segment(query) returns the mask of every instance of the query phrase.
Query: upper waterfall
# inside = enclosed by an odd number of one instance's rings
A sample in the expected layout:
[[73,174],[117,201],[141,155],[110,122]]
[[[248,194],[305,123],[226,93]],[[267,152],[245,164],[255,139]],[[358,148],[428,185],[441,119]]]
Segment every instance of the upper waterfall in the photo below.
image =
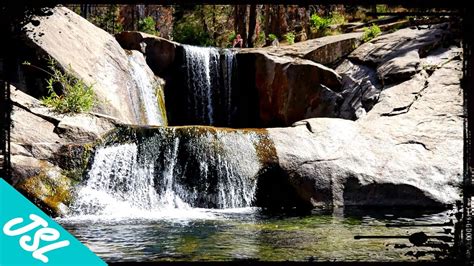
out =
[[232,78],[236,63],[234,51],[226,49],[220,50],[216,48],[194,47],[196,46],[183,45],[184,49],[184,64],[186,80],[187,108],[186,112],[187,118],[192,124],[205,125],[221,125],[230,126],[233,112],[232,97]]
[[163,101],[164,98],[162,90],[160,88],[162,85],[159,80],[148,67],[141,53],[137,51],[131,51],[129,57],[129,67],[131,76],[133,80],[130,82],[134,83],[134,87],[138,88],[138,91],[129,90],[130,97],[136,117],[141,121],[143,125],[154,125],[159,126],[167,124],[166,117],[166,111],[164,110]]

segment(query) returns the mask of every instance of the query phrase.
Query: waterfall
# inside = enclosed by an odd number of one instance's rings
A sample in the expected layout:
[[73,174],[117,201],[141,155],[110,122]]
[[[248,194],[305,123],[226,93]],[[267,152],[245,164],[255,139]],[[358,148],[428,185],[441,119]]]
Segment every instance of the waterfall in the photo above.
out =
[[256,182],[255,178],[260,167],[256,146],[260,138],[256,133],[228,132],[203,132],[200,128],[155,128],[152,134],[145,135],[128,142],[105,144],[96,150],[89,170],[86,177],[87,181],[79,187],[74,203],[71,207],[73,215],[113,215],[128,216],[140,213],[159,213],[165,210],[188,210],[194,208],[238,208],[251,206],[255,192]]
[[226,49],[221,51],[216,48],[208,48],[183,45],[184,48],[187,102],[188,106],[187,113],[188,117],[192,123],[204,125],[214,125],[218,124],[228,126],[230,126],[233,111],[232,106],[232,76],[235,69],[235,52]]
[[154,188],[154,180],[149,176],[153,176],[153,168],[138,164],[138,152],[136,144],[125,144],[99,148],[95,154],[94,161],[88,175],[88,181],[77,191],[77,199],[72,208],[81,214],[97,214],[110,215],[122,212],[128,212],[133,209],[150,209],[157,205],[159,201],[158,196]]
[[130,70],[133,80],[139,90],[136,92],[131,92],[131,99],[134,106],[136,116],[142,118],[143,124],[148,125],[166,125],[166,119],[158,104],[160,90],[159,89],[160,85],[159,81],[147,65],[141,53],[137,51],[131,51],[131,55],[129,56]]
[[234,112],[232,102],[232,78],[235,67],[236,62],[235,57],[235,52],[228,50],[224,50],[224,58],[222,70],[223,76],[224,98],[224,109],[226,112],[226,126],[230,126],[232,122],[232,116]]

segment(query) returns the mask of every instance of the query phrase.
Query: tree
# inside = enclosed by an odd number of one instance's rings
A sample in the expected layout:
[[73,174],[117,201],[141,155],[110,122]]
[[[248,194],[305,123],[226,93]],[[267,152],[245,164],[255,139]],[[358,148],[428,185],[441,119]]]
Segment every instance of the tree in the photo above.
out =
[[88,4],[81,4],[80,7],[80,15],[86,19],[88,18],[88,14],[90,13],[90,6],[92,5]]
[[249,21],[248,34],[247,47],[252,47],[254,46],[255,38],[255,33],[257,22],[257,5],[253,4],[251,4],[249,10]]
[[243,40],[244,46],[247,42],[247,5],[236,5],[234,8],[234,30],[236,34],[240,34]]

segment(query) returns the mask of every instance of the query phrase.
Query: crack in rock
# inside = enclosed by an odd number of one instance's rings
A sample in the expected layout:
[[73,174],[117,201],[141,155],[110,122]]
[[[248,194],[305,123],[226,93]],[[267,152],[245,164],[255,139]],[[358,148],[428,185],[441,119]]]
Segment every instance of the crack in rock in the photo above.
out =
[[291,175],[296,173],[299,169],[301,167],[304,165],[309,164],[321,162],[332,161],[338,160],[341,158],[339,157],[337,158],[321,159],[317,159],[304,161],[300,163],[296,164],[298,165],[293,168],[294,169],[289,169],[288,173]]
[[409,140],[409,141],[402,142],[395,145],[410,144],[414,144],[421,145],[425,150],[432,151],[426,146],[427,145],[423,143],[418,141],[413,140]]
[[429,83],[428,81],[425,81],[425,84],[423,88],[419,91],[418,91],[414,97],[413,101],[407,105],[406,106],[398,107],[393,108],[392,111],[391,111],[387,113],[383,113],[379,116],[394,116],[403,114],[408,113],[411,107],[416,101],[422,97],[422,92],[428,87]]

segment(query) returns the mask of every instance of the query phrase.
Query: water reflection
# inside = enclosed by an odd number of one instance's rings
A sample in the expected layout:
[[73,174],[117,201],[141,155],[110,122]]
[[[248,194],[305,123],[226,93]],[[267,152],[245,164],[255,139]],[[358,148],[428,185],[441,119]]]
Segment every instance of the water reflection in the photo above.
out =
[[[432,255],[450,251],[431,244],[438,242],[437,238],[430,238],[427,243],[432,245],[415,247],[406,236],[422,231],[429,236],[443,236],[450,239],[453,232],[453,225],[448,222],[452,219],[452,212],[427,211],[415,213],[401,210],[385,210],[385,214],[379,210],[340,209],[332,211],[316,211],[303,215],[278,215],[266,213],[256,208],[242,208],[230,210],[206,210],[211,218],[192,218],[170,219],[94,220],[58,220],[63,226],[101,257],[110,262],[123,261],[195,260],[202,261],[214,261],[248,259],[269,260],[279,260],[360,261],[409,261],[415,259],[415,252],[425,252],[417,260],[427,260],[440,259]],[[362,239],[358,240],[354,239],[355,235],[364,236],[380,236],[381,238]],[[411,226],[387,227],[386,224],[398,225],[407,223]],[[422,226],[425,224],[439,224],[439,226]],[[452,247],[453,243],[447,243],[448,247]],[[383,236],[395,236],[390,239]]]

